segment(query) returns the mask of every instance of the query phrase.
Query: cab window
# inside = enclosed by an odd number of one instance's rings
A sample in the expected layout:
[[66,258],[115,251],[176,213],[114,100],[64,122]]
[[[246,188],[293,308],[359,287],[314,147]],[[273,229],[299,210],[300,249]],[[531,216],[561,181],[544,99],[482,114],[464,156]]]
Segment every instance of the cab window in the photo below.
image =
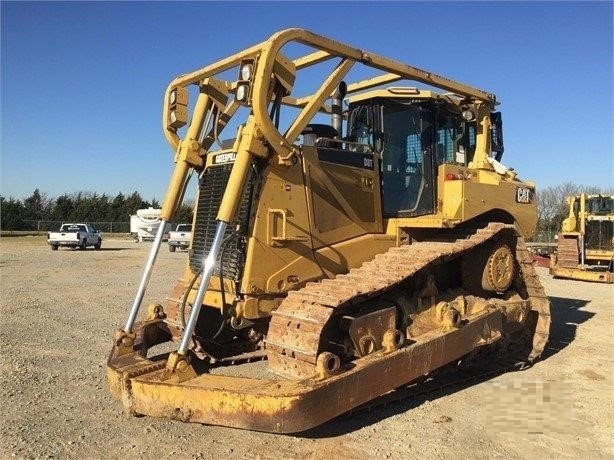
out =
[[[418,105],[402,105],[386,106],[383,113],[384,149],[381,162],[383,194],[383,210],[385,215],[393,215],[404,212],[413,212],[418,208],[421,194],[425,184],[425,166],[429,166],[432,155],[425,156],[426,151],[431,148],[433,134],[432,129],[431,114],[429,110]],[[430,167],[426,174],[430,176]],[[426,177],[427,182],[432,178]]]

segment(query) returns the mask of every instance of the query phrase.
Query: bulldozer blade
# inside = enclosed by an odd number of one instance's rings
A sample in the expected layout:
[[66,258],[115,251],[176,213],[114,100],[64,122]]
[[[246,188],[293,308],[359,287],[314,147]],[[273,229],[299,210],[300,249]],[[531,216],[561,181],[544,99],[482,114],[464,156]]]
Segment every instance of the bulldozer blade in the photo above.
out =
[[165,360],[155,362],[135,354],[109,359],[107,374],[112,393],[124,403],[125,412],[206,424],[277,433],[298,433],[317,426],[414,380],[470,352],[477,347],[495,342],[501,338],[502,318],[500,310],[489,310],[483,312],[456,329],[445,331],[432,331],[421,336],[418,340],[393,351],[381,350],[354,361],[353,366],[321,379],[314,377],[301,380],[292,380],[279,377],[261,379],[204,373],[182,383],[170,383],[160,378],[164,368]]
[[602,270],[592,270],[588,269],[574,268],[555,266],[551,266],[549,272],[553,277],[557,278],[572,279],[582,281],[607,283],[611,284],[614,283],[614,272]]

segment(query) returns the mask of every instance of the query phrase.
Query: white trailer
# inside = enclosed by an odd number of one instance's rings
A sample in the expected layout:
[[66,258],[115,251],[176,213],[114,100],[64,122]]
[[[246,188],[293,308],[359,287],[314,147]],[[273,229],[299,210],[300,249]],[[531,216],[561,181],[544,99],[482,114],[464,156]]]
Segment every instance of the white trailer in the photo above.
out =
[[[149,240],[154,240],[155,236],[162,221],[160,220],[161,209],[157,209],[152,207],[148,207],[150,208],[137,210],[135,215],[130,215],[130,232],[134,237],[136,241],[141,242]],[[165,231],[166,232],[170,231],[171,225],[167,224]]]

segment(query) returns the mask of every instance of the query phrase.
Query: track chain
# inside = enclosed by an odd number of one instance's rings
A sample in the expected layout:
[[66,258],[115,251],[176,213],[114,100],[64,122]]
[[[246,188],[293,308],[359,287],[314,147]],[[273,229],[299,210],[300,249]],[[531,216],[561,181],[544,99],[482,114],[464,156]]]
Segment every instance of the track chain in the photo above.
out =
[[[477,246],[507,231],[517,232],[514,226],[500,223],[492,223],[465,238],[450,242],[418,242],[393,248],[343,275],[308,284],[302,289],[290,292],[278,309],[273,312],[267,336],[265,340],[270,370],[278,374],[295,378],[312,377],[317,357],[322,348],[321,339],[324,329],[338,309],[354,306],[380,295],[424,269],[464,255]],[[531,305],[531,309],[537,313],[537,331],[533,339],[533,347],[529,362],[541,354],[548,338],[549,322],[549,303],[534,269],[530,255],[522,238],[517,236],[516,255]]]

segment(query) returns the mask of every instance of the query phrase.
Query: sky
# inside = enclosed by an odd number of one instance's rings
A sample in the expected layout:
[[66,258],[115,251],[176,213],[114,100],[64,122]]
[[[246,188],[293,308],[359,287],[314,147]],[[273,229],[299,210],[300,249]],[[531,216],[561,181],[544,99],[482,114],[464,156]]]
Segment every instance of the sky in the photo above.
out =
[[173,153],[161,132],[162,98],[167,85],[175,76],[192,71],[267,39],[273,32],[290,27],[299,27],[495,93],[503,113],[505,152],[502,162],[516,170],[522,179],[533,180],[542,188],[568,182],[605,188],[614,186],[613,121],[613,2],[308,2],[1,2],[0,52],[0,196],[25,199],[37,188],[51,198],[82,191],[111,194],[139,192],[144,199],[162,201],[173,166]]

